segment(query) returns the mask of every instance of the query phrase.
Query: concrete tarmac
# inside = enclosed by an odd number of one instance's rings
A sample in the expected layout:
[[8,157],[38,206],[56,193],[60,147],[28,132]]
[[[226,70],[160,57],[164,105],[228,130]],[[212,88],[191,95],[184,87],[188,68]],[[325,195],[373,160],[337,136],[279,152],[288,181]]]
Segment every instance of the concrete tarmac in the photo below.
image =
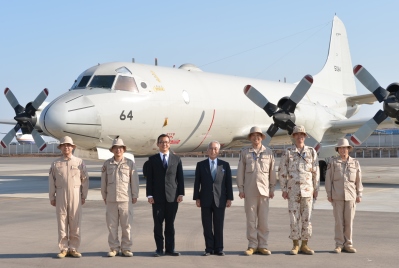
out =
[[[134,217],[132,230],[134,258],[119,257],[111,258],[106,257],[108,246],[107,240],[108,232],[105,222],[105,207],[100,195],[100,172],[103,161],[85,161],[90,175],[90,188],[87,202],[83,207],[82,232],[82,243],[79,250],[84,256],[80,259],[67,258],[63,259],[54,258],[58,252],[57,239],[57,225],[55,215],[55,208],[50,205],[48,198],[48,172],[50,164],[55,158],[19,158],[0,157],[0,267],[107,267],[111,266],[126,267],[207,267],[291,267],[295,266],[318,267],[396,267],[399,260],[396,250],[399,239],[399,167],[397,158],[359,159],[362,166],[364,190],[362,203],[358,204],[354,225],[354,245],[359,252],[355,254],[344,253],[338,254],[331,253],[335,246],[334,237],[334,219],[332,213],[332,207],[326,199],[323,183],[312,215],[313,235],[308,245],[316,251],[314,256],[299,255],[295,256],[287,255],[292,246],[289,238],[289,220],[286,201],[282,199],[280,188],[276,187],[275,198],[270,201],[269,226],[270,226],[269,247],[273,254],[269,256],[244,256],[243,252],[247,247],[245,220],[243,201],[239,199],[236,186],[234,186],[234,201],[232,207],[226,210],[224,234],[225,256],[201,256],[205,248],[200,215],[200,209],[196,207],[192,198],[195,164],[204,158],[182,158],[184,167],[186,192],[183,203],[180,204],[175,224],[176,232],[176,250],[183,254],[179,257],[163,256],[159,258],[152,257],[155,247],[151,207],[147,202],[145,195],[145,179],[140,175],[140,199],[134,206]],[[230,163],[235,177],[238,158],[222,158]],[[146,158],[137,158],[136,162],[140,172]]]

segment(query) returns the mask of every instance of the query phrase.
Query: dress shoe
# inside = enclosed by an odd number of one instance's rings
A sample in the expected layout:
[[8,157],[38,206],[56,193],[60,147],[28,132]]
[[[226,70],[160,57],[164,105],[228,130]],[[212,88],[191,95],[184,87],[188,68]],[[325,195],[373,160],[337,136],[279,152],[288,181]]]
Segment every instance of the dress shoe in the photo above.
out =
[[156,250],[154,254],[154,257],[159,257],[163,255],[163,251],[161,250]]
[[57,258],[63,258],[67,256],[67,251],[66,250],[62,250],[61,252],[57,254]]
[[78,252],[74,249],[73,249],[69,251],[69,254],[71,257],[78,258],[82,257],[81,253]]
[[123,250],[122,252],[123,256],[128,257],[132,257],[133,255],[133,253],[129,250]]
[[118,255],[118,251],[112,249],[108,252],[107,256],[110,257],[114,257]]
[[210,256],[212,254],[209,252],[204,252],[202,256]]
[[215,255],[221,256],[225,256],[225,253],[222,251],[218,251],[220,252],[216,252]]
[[244,253],[245,255],[250,256],[254,254],[254,252],[255,254],[257,250],[254,248],[249,247]]
[[259,248],[257,249],[258,253],[260,253],[262,255],[271,255],[271,251],[266,248]]
[[333,252],[336,253],[341,253],[342,249],[340,246],[337,246],[334,250]]
[[351,246],[345,246],[343,249],[343,251],[350,253],[356,253],[356,249]]
[[180,253],[175,251],[165,251],[165,255],[174,256],[180,256]]

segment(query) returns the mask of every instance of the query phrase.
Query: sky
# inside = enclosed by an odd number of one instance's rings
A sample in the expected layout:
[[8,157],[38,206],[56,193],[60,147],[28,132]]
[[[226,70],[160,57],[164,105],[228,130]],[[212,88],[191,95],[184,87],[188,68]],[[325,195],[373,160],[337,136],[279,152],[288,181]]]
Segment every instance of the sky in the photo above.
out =
[[[48,88],[50,93],[46,101],[50,101],[68,90],[78,75],[88,68],[101,63],[116,61],[132,61],[154,65],[154,59],[158,58],[158,65],[169,66],[191,63],[208,72],[278,81],[296,82],[308,73],[314,75],[321,70],[326,60],[333,16],[337,15],[346,25],[353,65],[360,64],[367,68],[385,89],[392,82],[399,81],[398,49],[399,39],[399,23],[397,19],[398,1],[323,0],[297,1],[246,0],[159,1],[127,0],[112,1],[94,0],[76,1],[24,0],[16,1],[0,0],[0,90],[9,87],[22,105],[34,100],[43,88]],[[0,99],[0,119],[11,119],[16,115],[2,93]],[[372,106],[364,105],[356,117],[372,117],[382,105],[378,103]],[[357,81],[358,94],[370,93]],[[0,124],[0,132],[8,132],[13,126]]]

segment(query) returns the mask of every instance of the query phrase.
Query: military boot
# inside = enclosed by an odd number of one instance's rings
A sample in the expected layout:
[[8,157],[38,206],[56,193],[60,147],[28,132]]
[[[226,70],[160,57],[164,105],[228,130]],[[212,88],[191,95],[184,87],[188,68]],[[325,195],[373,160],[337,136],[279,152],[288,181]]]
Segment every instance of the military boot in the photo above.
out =
[[259,253],[262,255],[271,255],[271,251],[266,248],[258,248],[257,251]]
[[314,253],[314,251],[309,248],[307,244],[308,241],[306,240],[302,240],[301,249],[300,247],[300,252],[304,254],[313,255]]
[[293,240],[293,247],[291,251],[290,252],[291,255],[297,255],[299,250],[299,244],[298,240]]
[[257,252],[258,251],[254,248],[249,247],[245,252],[244,250],[244,254],[248,256],[250,256]]
[[107,256],[110,257],[114,257],[118,255],[118,251],[117,251],[113,249],[112,249],[108,252]]
[[67,256],[67,251],[66,250],[62,250],[61,252],[57,254],[57,258],[63,258]]
[[122,253],[123,256],[128,257],[132,257],[133,255],[133,253],[129,250],[123,250]]
[[69,251],[69,254],[71,257],[78,258],[82,257],[81,253],[78,252],[74,249],[73,249]]
[[343,251],[350,253],[356,253],[356,249],[354,248],[352,247],[354,246],[344,246]]
[[338,246],[334,249],[334,253],[341,253],[342,249],[340,246]]

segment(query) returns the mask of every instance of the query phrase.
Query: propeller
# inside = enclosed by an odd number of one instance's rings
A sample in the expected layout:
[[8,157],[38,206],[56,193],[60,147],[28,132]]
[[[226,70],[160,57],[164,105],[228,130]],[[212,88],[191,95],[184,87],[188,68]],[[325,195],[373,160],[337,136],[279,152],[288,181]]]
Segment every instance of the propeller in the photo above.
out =
[[361,65],[356,65],[353,70],[354,74],[357,78],[376,98],[380,103],[383,103],[383,110],[380,109],[375,115],[374,117],[369,120],[354,133],[350,138],[351,142],[356,145],[359,145],[365,141],[373,132],[378,126],[382,122],[388,117],[396,119],[395,123],[399,125],[399,83],[393,83],[388,86],[387,89],[382,88],[375,78]]
[[[244,94],[254,103],[265,111],[269,117],[272,117],[274,122],[269,127],[266,133],[266,138],[263,143],[267,145],[278,130],[281,129],[286,130],[290,135],[293,131],[293,128],[296,126],[295,123],[296,118],[294,113],[297,105],[307,93],[313,83],[313,77],[310,75],[305,75],[302,79],[298,84],[294,90],[289,98],[284,97],[279,101],[277,106],[269,101],[256,89],[250,85],[244,86]],[[306,141],[307,144],[313,147],[318,151],[320,148],[319,142],[312,137],[309,137]]]
[[14,137],[19,129],[21,129],[23,134],[31,134],[34,140],[40,151],[42,151],[46,146],[45,142],[39,133],[34,127],[37,121],[36,112],[47,97],[49,93],[46,87],[36,98],[33,102],[29,102],[25,107],[21,106],[15,96],[9,88],[4,89],[4,94],[8,101],[13,108],[15,112],[16,116],[14,118],[17,122],[13,129],[10,130],[3,138],[0,143],[3,148],[7,148],[11,141]]

